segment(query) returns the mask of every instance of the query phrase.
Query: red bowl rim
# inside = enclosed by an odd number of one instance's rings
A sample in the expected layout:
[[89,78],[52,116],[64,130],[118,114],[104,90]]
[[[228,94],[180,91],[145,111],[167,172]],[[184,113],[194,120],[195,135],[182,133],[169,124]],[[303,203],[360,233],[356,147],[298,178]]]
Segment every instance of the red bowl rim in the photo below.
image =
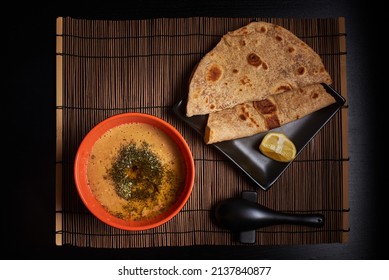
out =
[[[94,216],[110,226],[125,230],[135,231],[140,230],[145,230],[157,227],[165,223],[178,214],[185,205],[191,194],[193,189],[195,174],[194,160],[189,146],[183,136],[170,124],[162,119],[152,115],[143,113],[122,113],[110,117],[102,121],[95,126],[88,132],[79,145],[74,162],[74,177],[76,188],[81,199],[85,205]],[[154,218],[148,220],[136,221],[125,221],[114,216],[108,213],[96,199],[90,189],[87,178],[87,165],[90,152],[95,142],[106,132],[117,125],[136,122],[150,124],[164,132],[171,137],[178,146],[183,155],[186,166],[186,177],[184,189],[176,203],[166,212],[161,214]]]

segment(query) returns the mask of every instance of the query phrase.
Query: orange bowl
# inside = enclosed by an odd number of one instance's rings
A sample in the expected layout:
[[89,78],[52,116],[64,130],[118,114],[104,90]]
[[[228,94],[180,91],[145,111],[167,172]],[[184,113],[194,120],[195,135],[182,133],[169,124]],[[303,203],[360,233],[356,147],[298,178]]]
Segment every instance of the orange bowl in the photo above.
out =
[[[187,143],[181,134],[171,125],[165,121],[157,117],[151,115],[140,113],[124,113],[110,117],[99,123],[85,136],[80,145],[76,154],[74,168],[74,175],[76,187],[82,201],[92,214],[103,222],[109,225],[120,229],[133,231],[150,229],[161,225],[172,219],[183,208],[190,196],[193,188],[195,174],[194,161],[191,151]],[[129,219],[122,219],[109,213],[96,198],[91,188],[88,177],[88,163],[93,148],[96,142],[107,132],[120,125],[133,123],[150,125],[161,131],[169,137],[177,147],[182,156],[185,165],[183,169],[185,172],[184,185],[175,202],[166,210],[156,216],[146,219],[135,220]]]

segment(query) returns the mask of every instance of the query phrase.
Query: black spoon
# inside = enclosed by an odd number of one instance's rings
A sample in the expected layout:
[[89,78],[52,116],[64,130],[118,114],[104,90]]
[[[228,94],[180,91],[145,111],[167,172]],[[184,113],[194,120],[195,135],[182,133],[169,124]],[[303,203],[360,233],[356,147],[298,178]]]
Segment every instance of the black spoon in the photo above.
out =
[[284,213],[270,209],[257,203],[241,198],[231,198],[223,201],[216,206],[215,211],[215,218],[219,225],[233,231],[247,231],[278,224],[290,224],[303,225],[313,227],[320,227],[324,225],[325,217],[320,214],[296,214]]

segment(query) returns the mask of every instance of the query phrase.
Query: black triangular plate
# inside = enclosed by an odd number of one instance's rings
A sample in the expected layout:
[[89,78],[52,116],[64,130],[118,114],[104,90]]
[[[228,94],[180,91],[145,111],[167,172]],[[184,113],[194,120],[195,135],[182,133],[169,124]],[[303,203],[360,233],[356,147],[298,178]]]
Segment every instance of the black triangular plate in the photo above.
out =
[[[264,190],[268,190],[293,161],[287,163],[283,163],[272,160],[263,155],[259,150],[259,145],[262,139],[268,132],[264,132],[248,137],[212,144],[211,145],[221,152],[239,168],[250,177],[256,185]],[[335,114],[345,103],[345,99],[331,87],[327,85],[323,85],[326,89],[335,99],[335,103],[308,115],[300,119],[272,130],[285,133],[294,143],[296,147],[298,155],[302,150],[320,130]],[[207,115],[188,117],[186,115],[186,100],[182,100],[173,106],[173,112],[181,119],[201,135],[204,136],[204,131],[207,120]]]

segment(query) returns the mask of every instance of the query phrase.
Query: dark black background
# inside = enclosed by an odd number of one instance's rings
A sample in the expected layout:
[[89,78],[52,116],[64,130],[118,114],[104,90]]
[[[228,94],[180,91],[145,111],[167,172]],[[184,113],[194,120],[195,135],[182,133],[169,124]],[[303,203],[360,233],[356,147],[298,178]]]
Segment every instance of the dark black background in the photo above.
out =
[[[100,6],[96,4],[71,6],[62,1],[61,5],[14,5],[3,10],[1,22],[2,67],[1,92],[2,148],[1,152],[2,180],[0,196],[1,206],[1,259],[388,259],[388,243],[384,228],[388,226],[384,213],[388,212],[385,203],[386,185],[377,177],[384,174],[383,164],[388,154],[383,138],[378,142],[380,133],[385,133],[384,118],[378,119],[378,108],[382,109],[381,101],[387,95],[385,88],[380,91],[385,82],[375,69],[384,63],[385,53],[378,47],[385,34],[377,14],[375,20],[370,12],[374,6],[378,14],[380,8],[371,2],[337,1],[179,1],[138,1],[115,5],[110,1]],[[296,246],[246,246],[242,247],[200,246],[172,248],[128,249],[113,250],[80,248],[67,246],[57,247],[55,243],[55,64],[55,19],[59,16],[70,16],[78,18],[124,19],[137,18],[205,16],[232,17],[346,17],[349,121],[349,150],[350,158],[349,181],[350,225],[351,229],[349,242],[345,244],[327,244]]]

